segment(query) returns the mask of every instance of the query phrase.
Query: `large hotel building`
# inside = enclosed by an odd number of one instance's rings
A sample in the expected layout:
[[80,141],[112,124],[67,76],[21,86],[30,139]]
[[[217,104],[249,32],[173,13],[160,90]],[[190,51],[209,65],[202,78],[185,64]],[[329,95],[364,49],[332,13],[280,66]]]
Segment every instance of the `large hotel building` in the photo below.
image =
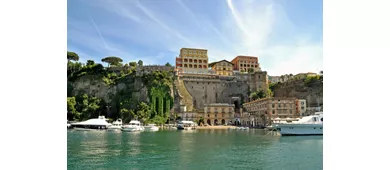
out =
[[261,70],[259,65],[258,63],[258,59],[257,57],[249,56],[237,56],[230,62],[232,62],[234,66],[234,70],[246,72],[248,72],[251,67],[252,69],[253,67],[254,71],[259,71]]
[[[248,113],[253,114],[261,121],[264,123],[267,123],[272,120],[276,118],[286,119],[289,118],[299,118],[301,113],[298,112],[302,109],[301,108],[297,109],[297,102],[301,102],[303,100],[298,100],[297,98],[291,97],[273,97],[271,98],[266,98],[260,99],[246,103],[243,104],[243,106]],[[302,110],[304,109],[303,107]]]
[[180,56],[176,58],[176,67],[179,72],[183,73],[208,73],[208,57],[207,50],[205,49],[185,48],[180,49]]

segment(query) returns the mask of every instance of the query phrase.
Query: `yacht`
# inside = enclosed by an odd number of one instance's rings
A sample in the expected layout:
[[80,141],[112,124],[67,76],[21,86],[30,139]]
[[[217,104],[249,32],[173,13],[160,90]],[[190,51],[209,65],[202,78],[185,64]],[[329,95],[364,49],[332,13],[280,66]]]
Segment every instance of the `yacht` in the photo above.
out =
[[119,119],[115,121],[114,121],[111,126],[110,126],[106,129],[110,131],[121,130],[122,126],[122,121],[123,120]]
[[103,116],[99,116],[98,118],[90,119],[82,122],[72,123],[71,126],[74,127],[75,130],[106,130],[111,124],[107,122],[107,119]]
[[144,127],[145,131],[147,131],[154,132],[159,130],[159,126],[158,128],[155,124],[148,124],[148,125]]
[[71,125],[67,119],[67,129],[70,129],[71,127]]
[[317,112],[313,115],[303,117],[297,121],[295,121],[291,123],[277,123],[272,126],[283,136],[288,136],[295,135],[293,136],[313,135],[323,135],[323,112]]
[[195,123],[192,121],[180,121],[177,126],[177,129],[180,130],[191,130],[196,129]]
[[143,131],[144,129],[145,128],[141,125],[140,121],[135,120],[131,120],[133,121],[130,121],[128,125],[123,125],[121,130],[126,132],[130,132]]

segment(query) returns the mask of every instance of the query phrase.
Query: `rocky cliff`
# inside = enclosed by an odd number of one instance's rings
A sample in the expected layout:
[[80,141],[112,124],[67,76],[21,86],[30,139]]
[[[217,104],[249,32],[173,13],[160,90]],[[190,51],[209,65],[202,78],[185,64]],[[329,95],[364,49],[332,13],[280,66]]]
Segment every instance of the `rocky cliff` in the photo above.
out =
[[323,104],[323,82],[319,81],[313,83],[309,86],[306,84],[304,79],[299,79],[301,80],[296,80],[278,84],[276,85],[274,91],[274,96],[277,97],[295,97],[299,99],[306,99],[308,108],[309,107],[315,107],[322,106]]

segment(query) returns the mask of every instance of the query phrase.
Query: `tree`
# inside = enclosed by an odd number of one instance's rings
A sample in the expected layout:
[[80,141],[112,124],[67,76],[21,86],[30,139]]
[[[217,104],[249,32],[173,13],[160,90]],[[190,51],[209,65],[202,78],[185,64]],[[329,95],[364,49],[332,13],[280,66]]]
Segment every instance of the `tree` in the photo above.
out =
[[323,71],[322,70],[319,72],[321,76],[322,74],[323,76]]
[[79,59],[79,57],[77,53],[73,52],[67,51],[67,59],[69,63],[72,59],[74,61],[78,61]]
[[252,100],[256,100],[258,97],[256,92],[254,92],[250,94],[250,97]]
[[136,110],[136,114],[137,118],[143,121],[144,122],[148,120],[150,118],[151,114],[151,109],[149,105],[143,102],[141,102],[137,105]]
[[129,122],[136,116],[134,112],[135,111],[131,109],[129,110],[125,108],[122,108],[120,111],[121,117],[124,123],[125,122]]
[[262,90],[260,90],[255,93],[257,93],[257,97],[261,99],[264,98],[268,97],[267,96],[267,94]]
[[132,67],[136,67],[137,65],[137,63],[135,62],[131,62],[128,64]]
[[254,71],[254,69],[253,68],[249,68],[248,71],[249,73],[253,73]]
[[92,60],[87,60],[87,64],[85,65],[90,66],[96,65],[94,64],[96,63]]
[[164,65],[169,67],[173,66],[168,62]]
[[141,60],[138,61],[138,66],[143,66],[143,61]]
[[101,99],[100,99],[96,97],[90,97],[86,94],[84,94],[80,96],[77,96],[76,100],[78,109],[81,113],[81,117],[80,115],[81,120],[89,119],[93,117],[97,117],[98,115],[97,111],[101,108],[100,107]]
[[78,113],[75,107],[76,105],[76,98],[74,97],[67,97],[67,119],[70,120],[79,119],[80,115],[79,111]]
[[107,63],[108,63],[109,67],[111,66],[109,65],[117,65],[122,64],[120,63],[124,61],[121,59],[121,58],[113,56],[111,56],[109,57],[104,58],[100,61]]

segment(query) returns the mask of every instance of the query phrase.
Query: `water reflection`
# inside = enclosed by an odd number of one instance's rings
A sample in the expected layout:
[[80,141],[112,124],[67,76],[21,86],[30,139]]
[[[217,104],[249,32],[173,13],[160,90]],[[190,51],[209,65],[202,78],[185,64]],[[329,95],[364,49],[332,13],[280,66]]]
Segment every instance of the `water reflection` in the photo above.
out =
[[267,135],[267,131],[261,130],[224,130],[220,129],[208,130],[194,130],[160,131],[153,133],[113,132],[68,132],[68,169],[181,169],[293,169],[319,169],[322,165],[322,137],[311,136],[305,137],[286,137]]

